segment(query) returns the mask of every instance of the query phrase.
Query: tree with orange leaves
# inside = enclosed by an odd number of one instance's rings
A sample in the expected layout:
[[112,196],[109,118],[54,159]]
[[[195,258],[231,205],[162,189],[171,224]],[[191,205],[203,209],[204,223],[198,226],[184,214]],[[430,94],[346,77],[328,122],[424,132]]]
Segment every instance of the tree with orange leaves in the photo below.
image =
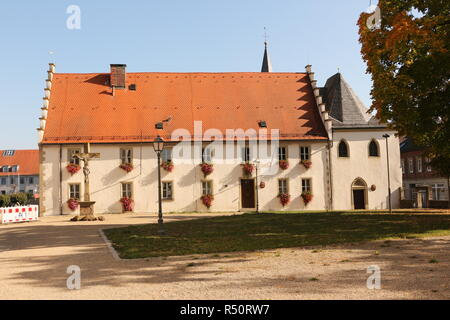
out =
[[[450,176],[450,44],[450,0],[379,0],[377,11],[373,13],[362,13],[358,22],[362,56],[367,65],[367,72],[371,74],[373,82],[371,110],[376,112],[378,118],[388,123],[402,135],[406,135],[413,139],[416,144],[423,146],[432,160],[431,165],[446,177]],[[379,22],[370,24],[374,19],[375,13],[379,15]]]

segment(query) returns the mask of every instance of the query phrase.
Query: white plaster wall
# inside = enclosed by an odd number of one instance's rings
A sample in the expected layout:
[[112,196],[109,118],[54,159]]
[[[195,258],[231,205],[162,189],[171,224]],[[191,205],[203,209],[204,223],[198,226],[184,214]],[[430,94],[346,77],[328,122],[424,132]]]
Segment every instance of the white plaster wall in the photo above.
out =
[[[117,145],[106,145],[92,144],[90,152],[101,153],[101,158],[90,161],[90,178],[91,200],[96,201],[95,208],[96,213],[122,213],[121,201],[121,182],[132,182],[135,203],[134,212],[157,212],[157,164],[156,155],[151,144]],[[259,177],[259,181],[264,181],[267,186],[259,192],[260,210],[326,210],[326,188],[325,163],[327,158],[326,143],[306,143],[290,142],[284,144],[288,149],[290,168],[285,171],[277,169],[275,175]],[[174,201],[163,201],[163,211],[168,212],[205,212],[209,210],[201,203],[201,182],[204,177],[199,166],[192,164],[176,164],[172,173],[162,170],[162,181],[171,181],[175,184],[173,189]],[[220,212],[241,211],[240,178],[243,177],[241,164],[215,164],[213,173],[205,179],[213,181],[214,201],[209,211]],[[59,176],[59,146],[46,146],[42,146],[43,160],[41,167],[41,209],[44,215],[56,215],[61,214],[60,208],[59,189],[60,185]],[[81,195],[83,195],[83,175],[82,170],[72,176],[66,171],[68,148],[77,147],[82,149],[82,145],[62,146],[62,182],[62,214],[78,214],[78,210],[73,213],[68,207],[66,203],[69,198],[69,183],[81,183]],[[119,168],[120,162],[119,152],[121,147],[132,147],[134,171],[127,173]],[[291,195],[291,203],[283,208],[278,199],[278,178],[289,178],[289,191]],[[313,201],[306,207],[301,198],[301,178],[311,178],[314,197]],[[307,171],[300,163],[300,145],[311,146],[313,166]],[[260,173],[269,165],[261,164]]]
[[[366,182],[369,189],[373,185],[377,186],[375,191],[368,191],[368,209],[384,209],[388,208],[388,182],[387,169],[386,146],[385,140],[382,136],[387,133],[391,136],[388,141],[389,148],[390,170],[390,176],[392,195],[392,204],[393,208],[400,208],[400,196],[402,184],[402,174],[400,160],[400,155],[399,140],[393,131],[369,130],[354,130],[350,131],[334,131],[333,138],[333,145],[331,153],[332,165],[333,197],[333,210],[347,210],[352,208],[352,191],[351,187],[354,180],[360,177]],[[348,142],[350,158],[338,158],[338,147],[339,143],[343,138]],[[373,138],[379,143],[380,157],[369,157],[369,143]]]

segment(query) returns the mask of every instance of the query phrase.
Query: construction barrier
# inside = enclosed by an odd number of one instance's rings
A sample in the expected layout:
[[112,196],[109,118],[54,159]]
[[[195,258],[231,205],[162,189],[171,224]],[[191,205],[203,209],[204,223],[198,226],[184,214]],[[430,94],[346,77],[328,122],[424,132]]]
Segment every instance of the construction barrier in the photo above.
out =
[[1,225],[2,224],[17,223],[24,222],[37,221],[39,217],[39,210],[37,205],[32,205],[30,206],[11,207],[5,208],[0,208]]

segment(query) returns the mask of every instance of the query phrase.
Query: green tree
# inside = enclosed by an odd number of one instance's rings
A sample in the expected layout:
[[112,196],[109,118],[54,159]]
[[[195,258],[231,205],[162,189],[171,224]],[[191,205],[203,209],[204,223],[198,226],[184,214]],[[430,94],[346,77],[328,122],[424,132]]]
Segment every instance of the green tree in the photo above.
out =
[[371,92],[373,103],[371,109],[377,111],[377,117],[386,122],[400,134],[409,136],[419,145],[425,148],[427,155],[432,159],[430,164],[445,177],[450,176],[450,130],[449,126],[450,108],[450,0],[380,0],[378,6],[381,12],[381,22],[376,28],[370,28],[367,23],[375,14],[362,13],[358,22],[362,56],[367,65],[367,72],[371,74],[374,86]]

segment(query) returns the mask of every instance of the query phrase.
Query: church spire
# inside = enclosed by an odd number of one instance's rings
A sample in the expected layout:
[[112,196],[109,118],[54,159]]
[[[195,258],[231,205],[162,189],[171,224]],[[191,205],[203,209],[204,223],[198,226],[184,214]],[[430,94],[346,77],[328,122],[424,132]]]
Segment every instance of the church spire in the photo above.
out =
[[[270,58],[268,51],[268,47],[267,36],[265,32],[265,40],[264,45],[265,43],[265,48],[263,60],[261,72],[272,72],[272,66]],[[265,28],[264,28],[265,30],[267,29]]]

